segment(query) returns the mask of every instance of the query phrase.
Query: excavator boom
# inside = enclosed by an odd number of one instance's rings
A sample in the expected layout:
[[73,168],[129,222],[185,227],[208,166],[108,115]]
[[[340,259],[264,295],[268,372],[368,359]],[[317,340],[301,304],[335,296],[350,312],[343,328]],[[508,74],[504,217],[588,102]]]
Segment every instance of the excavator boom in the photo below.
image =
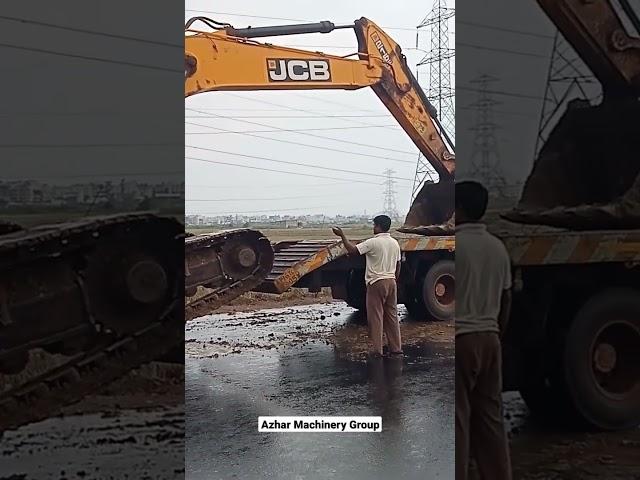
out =
[[637,153],[640,148],[640,103],[638,99],[640,92],[640,3],[629,0],[537,0],[541,7],[602,84],[603,101],[595,106],[584,100],[572,101],[548,137],[525,184],[519,203],[514,210],[504,215],[507,219],[521,223],[543,224],[573,229],[609,229],[640,228],[640,164]]
[[[370,86],[439,175],[439,183],[426,183],[415,198],[402,230],[439,234],[452,231],[453,226],[455,158],[452,145],[438,121],[436,112],[412,74],[399,46],[379,27],[363,17],[350,25],[337,26],[331,22],[237,29],[204,17],[196,17],[187,22],[185,29],[185,97],[207,92],[230,90],[307,90],[330,89],[353,90]],[[259,232],[242,230],[189,238],[185,241],[186,303],[186,319],[207,313],[258,284],[269,273],[273,260],[273,253],[268,242]],[[345,57],[258,42],[253,38],[332,32],[337,29],[353,29],[358,42],[358,52]],[[202,22],[214,30],[205,32],[192,29],[194,22]]]
[[[430,103],[411,72],[399,46],[378,26],[366,18],[357,19],[352,25],[335,26],[332,22],[239,29],[228,26],[209,32],[191,30],[191,25],[198,19],[212,25],[208,19],[196,18],[187,23],[185,43],[185,96],[211,91],[225,90],[301,90],[335,89],[350,90],[371,87],[438,174],[441,182],[452,182],[455,170],[455,161],[452,144],[439,124],[435,108]],[[326,33],[345,28],[354,29],[358,42],[357,58],[350,58],[256,42],[253,38],[310,33]]]
[[606,0],[596,1],[574,0],[537,0],[541,7],[564,36],[571,44],[581,58],[600,81],[606,94],[617,92],[640,92],[640,4],[635,0]]

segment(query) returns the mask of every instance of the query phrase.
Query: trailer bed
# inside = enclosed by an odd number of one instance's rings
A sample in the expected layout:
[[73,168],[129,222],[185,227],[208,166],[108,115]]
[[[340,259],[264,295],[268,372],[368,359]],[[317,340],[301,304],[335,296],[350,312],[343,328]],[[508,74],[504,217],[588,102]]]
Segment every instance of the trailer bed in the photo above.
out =
[[570,230],[544,226],[519,224],[501,220],[488,224],[489,230],[503,241],[515,266],[531,266],[540,265],[601,263],[612,262],[640,262],[640,230],[635,229],[627,230]]
[[[286,241],[273,244],[274,252],[274,261],[272,269],[268,276],[256,290],[261,292],[274,293],[283,293],[297,283],[304,277],[327,265],[347,256],[346,250],[341,240],[303,240],[301,241]],[[440,250],[454,251],[455,247],[455,236],[425,236],[393,232],[393,236],[399,242],[402,252],[410,252]],[[363,240],[355,240],[356,244]],[[343,258],[345,265],[347,259]]]

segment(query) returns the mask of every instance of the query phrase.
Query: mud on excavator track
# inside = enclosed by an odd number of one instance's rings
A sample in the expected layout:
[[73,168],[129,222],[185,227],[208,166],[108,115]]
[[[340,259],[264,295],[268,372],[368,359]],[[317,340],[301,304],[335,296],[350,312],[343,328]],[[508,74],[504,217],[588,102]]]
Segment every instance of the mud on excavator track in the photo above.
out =
[[[92,218],[66,223],[22,230],[15,226],[5,228],[0,238],[0,374],[2,388],[0,392],[0,432],[58,414],[63,406],[73,403],[133,369],[164,354],[181,341],[184,327],[181,289],[183,270],[182,256],[184,228],[177,220],[144,213],[136,213]],[[52,354],[59,354],[46,372],[29,376],[30,352],[38,347]]]
[[247,229],[240,229],[212,234],[193,235],[186,238],[185,243],[185,321],[208,314],[237,297],[257,287],[269,273],[273,264],[274,253],[270,243],[259,231]]

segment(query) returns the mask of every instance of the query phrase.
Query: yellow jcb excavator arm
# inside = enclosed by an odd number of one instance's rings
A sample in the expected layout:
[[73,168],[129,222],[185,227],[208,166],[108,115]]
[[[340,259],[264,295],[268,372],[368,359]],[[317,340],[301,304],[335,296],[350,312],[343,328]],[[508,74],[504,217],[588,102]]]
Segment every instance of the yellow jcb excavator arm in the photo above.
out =
[[[452,181],[455,173],[455,158],[452,144],[438,122],[436,112],[414,77],[399,46],[382,29],[366,18],[357,19],[352,25],[337,26],[330,22],[307,24],[237,29],[200,16],[188,21],[185,30],[185,96],[216,90],[291,90],[342,89],[349,90],[371,87],[439,175],[441,183]],[[354,29],[358,42],[357,59],[338,56],[257,42],[252,38],[311,33],[326,33],[343,28]],[[193,31],[190,25],[199,20],[214,28],[211,32]]]
[[606,95],[637,94],[640,90],[640,2],[633,0],[537,0],[540,6],[600,81]]

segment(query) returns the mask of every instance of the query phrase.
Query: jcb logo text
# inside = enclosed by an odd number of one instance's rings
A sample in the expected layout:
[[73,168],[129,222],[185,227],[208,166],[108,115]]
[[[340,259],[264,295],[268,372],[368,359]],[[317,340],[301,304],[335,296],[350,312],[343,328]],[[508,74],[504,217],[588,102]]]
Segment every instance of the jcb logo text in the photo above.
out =
[[309,60],[287,59],[267,59],[267,67],[269,80],[274,82],[289,81],[330,81],[331,77],[330,66],[328,60]]

